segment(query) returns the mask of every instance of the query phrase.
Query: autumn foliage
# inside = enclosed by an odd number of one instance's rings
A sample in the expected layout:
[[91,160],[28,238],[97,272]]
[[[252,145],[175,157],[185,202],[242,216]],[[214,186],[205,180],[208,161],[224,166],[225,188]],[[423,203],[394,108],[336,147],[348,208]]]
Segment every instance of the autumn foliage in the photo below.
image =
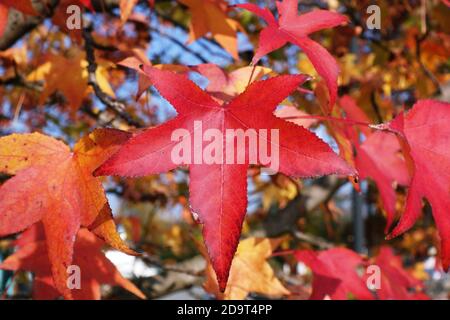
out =
[[[445,1],[379,3],[381,29],[369,27],[368,1],[236,1],[214,0],[134,1],[112,0],[14,1],[0,0],[0,270],[1,298],[66,299],[154,298],[193,286],[218,299],[246,299],[249,295],[285,299],[428,299],[449,294],[430,291],[431,275],[437,272],[444,277],[450,266],[450,69],[449,7]],[[229,140],[229,133],[244,134],[241,147],[237,136]],[[70,285],[78,274],[78,285]]]

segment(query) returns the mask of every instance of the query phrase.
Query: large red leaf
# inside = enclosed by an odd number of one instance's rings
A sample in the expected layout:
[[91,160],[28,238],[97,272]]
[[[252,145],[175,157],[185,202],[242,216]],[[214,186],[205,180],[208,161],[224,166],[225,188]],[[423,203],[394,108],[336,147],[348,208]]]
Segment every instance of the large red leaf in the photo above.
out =
[[0,189],[0,237],[20,232],[37,222],[42,221],[45,230],[48,256],[51,264],[53,277],[56,288],[67,298],[71,299],[71,294],[66,285],[67,273],[66,268],[72,261],[74,240],[80,226],[85,226],[112,246],[130,254],[134,253],[122,241],[116,231],[111,211],[99,179],[92,176],[92,171],[118,149],[119,145],[129,138],[129,134],[118,130],[105,129],[97,130],[81,139],[75,146],[73,152],[63,143],[53,138],[38,133],[28,134],[15,134],[0,138],[0,171],[14,176],[3,184]]
[[[149,129],[131,139],[113,156],[95,171],[96,175],[142,176],[165,172],[179,166],[171,157],[171,151],[177,142],[170,141],[174,129],[184,128],[190,133],[181,139],[189,144],[194,152],[187,164],[190,169],[190,199],[192,212],[204,226],[203,232],[207,248],[221,289],[225,288],[232,259],[237,246],[247,205],[246,182],[247,169],[250,163],[248,149],[244,161],[240,164],[227,164],[224,151],[220,156],[220,160],[212,164],[202,164],[194,160],[208,144],[204,142],[191,146],[191,141],[184,139],[207,129],[214,129],[224,133],[221,141],[223,150],[230,147],[234,150],[234,145],[227,145],[224,130],[229,129],[275,129],[279,130],[279,169],[282,173],[297,177],[309,177],[335,173],[346,175],[355,173],[323,142],[312,133],[302,127],[275,117],[273,113],[278,104],[307,79],[301,75],[278,76],[264,81],[254,82],[241,94],[229,102],[222,105],[182,75],[145,66],[144,70],[162,96],[170,102],[178,112],[177,117],[161,125]],[[201,121],[201,127],[197,124],[193,121]]]
[[337,26],[347,22],[347,18],[339,13],[323,10],[317,10],[301,15],[297,14],[298,10],[297,5],[299,0],[284,0],[276,3],[280,17],[278,22],[269,10],[261,8],[254,4],[238,4],[237,7],[243,8],[252,12],[259,16],[267,22],[268,26],[261,31],[258,48],[252,61],[254,65],[265,55],[283,46],[288,42],[290,42],[300,47],[308,57],[320,76],[325,80],[329,91],[330,105],[332,107],[336,101],[337,93],[337,81],[339,70],[337,63],[328,51],[319,44],[308,37],[310,34],[320,30]]
[[412,177],[408,193],[405,210],[398,224],[389,237],[395,237],[412,227],[422,211],[422,199],[426,197],[432,208],[433,214],[442,242],[441,247],[442,261],[444,269],[448,270],[450,263],[450,152],[449,144],[450,140],[450,104],[434,100],[419,100],[409,112],[401,114],[384,127],[399,134],[405,146],[405,151],[412,164]]

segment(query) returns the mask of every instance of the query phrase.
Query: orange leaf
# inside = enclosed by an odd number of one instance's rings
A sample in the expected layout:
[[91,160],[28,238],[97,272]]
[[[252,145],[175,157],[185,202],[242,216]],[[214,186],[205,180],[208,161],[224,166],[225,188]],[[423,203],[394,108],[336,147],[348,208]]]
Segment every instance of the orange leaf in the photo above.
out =
[[237,40],[236,31],[241,28],[240,24],[235,20],[228,18],[227,2],[222,0],[179,0],[179,2],[189,7],[191,13],[190,30],[190,34],[189,41],[192,42],[204,36],[209,32],[211,32],[213,38],[227,51],[236,59],[238,59]]
[[72,152],[65,144],[53,138],[38,133],[26,134],[13,134],[0,139],[0,171],[15,176],[2,185],[0,192],[0,237],[22,231],[38,221],[43,221],[47,242],[48,255],[52,268],[52,273],[56,288],[67,298],[71,298],[71,294],[66,285],[67,274],[66,269],[72,262],[74,241],[80,226],[87,227],[113,247],[130,254],[136,254],[122,242],[116,231],[110,208],[100,180],[91,176],[94,168],[116,151],[118,147],[131,136],[119,130],[104,129],[96,130],[79,141]]

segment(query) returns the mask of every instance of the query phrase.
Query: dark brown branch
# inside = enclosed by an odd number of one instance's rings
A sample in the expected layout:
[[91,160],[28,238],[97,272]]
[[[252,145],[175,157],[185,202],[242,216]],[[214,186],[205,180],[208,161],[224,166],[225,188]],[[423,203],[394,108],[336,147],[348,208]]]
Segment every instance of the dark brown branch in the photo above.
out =
[[52,16],[54,10],[58,4],[60,0],[50,0],[47,5],[41,1],[33,1],[33,5],[35,9],[40,15],[38,16],[27,16],[16,10],[10,8],[7,27],[4,33],[0,39],[0,50],[5,50],[12,46],[20,39],[39,25],[47,18]]
[[[424,40],[428,37],[430,28],[427,28],[425,33],[424,34],[420,36],[416,36],[416,57],[420,66],[420,67],[426,76],[431,80],[433,84],[436,88],[436,92],[432,95],[438,95],[442,94],[442,90],[440,84],[438,80],[435,76],[425,65],[422,60],[422,56],[421,45]],[[428,21],[428,15],[425,20]]]
[[126,111],[126,105],[121,102],[116,100],[103,92],[99,85],[97,80],[96,73],[98,65],[97,65],[95,57],[94,44],[95,42],[92,36],[91,31],[88,27],[83,30],[83,36],[85,43],[86,58],[88,62],[88,83],[94,90],[95,94],[102,103],[115,114],[121,118],[125,121],[130,125],[137,127],[143,127],[142,123],[138,121],[133,119]]
[[26,81],[24,77],[18,74],[13,77],[8,78],[4,79],[0,79],[0,86],[7,86],[11,85],[14,86],[21,87],[35,91],[41,92],[43,89],[43,85],[39,82],[34,82]]

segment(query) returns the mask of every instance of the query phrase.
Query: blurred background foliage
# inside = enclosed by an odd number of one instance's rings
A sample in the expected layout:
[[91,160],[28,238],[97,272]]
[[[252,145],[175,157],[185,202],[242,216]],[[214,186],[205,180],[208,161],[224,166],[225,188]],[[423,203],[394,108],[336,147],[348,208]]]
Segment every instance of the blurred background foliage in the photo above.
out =
[[[127,17],[117,0],[92,0],[94,11],[83,9],[84,25],[89,27],[94,40],[97,81],[103,93],[121,104],[123,109],[113,108],[104,103],[88,82],[87,60],[82,32],[66,29],[63,7],[71,1],[32,1],[40,16],[34,17],[12,11],[9,18],[30,25],[22,31],[7,30],[0,43],[0,134],[39,131],[61,139],[72,145],[82,136],[97,127],[112,127],[131,131],[161,123],[174,115],[174,109],[151,88],[136,100],[138,73],[117,63],[130,56],[144,56],[153,64],[197,65],[203,63],[215,63],[230,72],[249,65],[264,21],[247,11],[228,8],[227,15],[236,27],[237,56],[233,57],[233,43],[224,48],[221,38],[211,32],[188,44],[194,16],[205,7],[192,8],[189,1],[155,1],[154,6],[148,1],[138,1]],[[373,124],[389,121],[402,110],[410,108],[417,99],[434,97],[450,101],[450,9],[440,0],[397,0],[393,1],[345,0],[299,1],[300,13],[319,8],[337,11],[350,17],[350,24],[314,34],[313,38],[327,48],[337,60],[341,69],[339,80],[339,96],[350,95]],[[405,264],[417,278],[427,282],[427,290],[432,297],[446,298],[450,289],[448,278],[435,267],[437,237],[429,206],[425,208],[423,217],[413,230],[389,242],[384,239],[385,215],[380,204],[379,192],[371,180],[360,181],[361,192],[355,191],[351,181],[330,177],[312,180],[295,180],[282,175],[260,176],[257,168],[249,172],[249,205],[242,238],[261,237],[281,238],[280,250],[303,249],[324,249],[334,246],[344,246],[370,256],[375,256],[380,245],[391,244],[402,256]],[[199,289],[204,277],[191,274],[205,263],[200,261],[201,228],[194,221],[189,210],[187,178],[186,171],[179,170],[165,174],[136,179],[107,179],[105,187],[121,233],[133,247],[147,253],[146,258],[131,261],[132,266],[121,267],[123,256],[108,255],[149,297],[163,297],[187,288],[195,288],[184,292],[196,298],[209,297]],[[304,112],[315,115],[321,114],[319,102],[312,93],[320,88],[320,79],[304,53],[296,46],[288,45],[263,58],[260,64],[278,73],[306,73],[316,77],[306,85],[311,92],[294,94],[289,104]],[[270,262],[280,281],[306,298],[307,286],[298,286],[302,276],[293,257],[271,257]],[[30,275],[16,273],[14,285],[10,285],[12,274],[3,272],[0,278],[0,291],[15,297],[27,297],[30,293]],[[338,144],[330,126],[322,121],[316,121],[309,127],[338,151]],[[381,10],[381,30],[369,30],[366,25],[367,6],[377,4]],[[128,298],[124,290],[110,289],[104,294],[109,298]],[[0,259],[10,254],[9,238],[0,241]],[[397,209],[401,211],[404,201],[405,189],[399,186]],[[192,73],[191,78],[204,88],[208,79]],[[276,12],[274,1],[253,1]],[[234,4],[244,1],[229,1]]]

